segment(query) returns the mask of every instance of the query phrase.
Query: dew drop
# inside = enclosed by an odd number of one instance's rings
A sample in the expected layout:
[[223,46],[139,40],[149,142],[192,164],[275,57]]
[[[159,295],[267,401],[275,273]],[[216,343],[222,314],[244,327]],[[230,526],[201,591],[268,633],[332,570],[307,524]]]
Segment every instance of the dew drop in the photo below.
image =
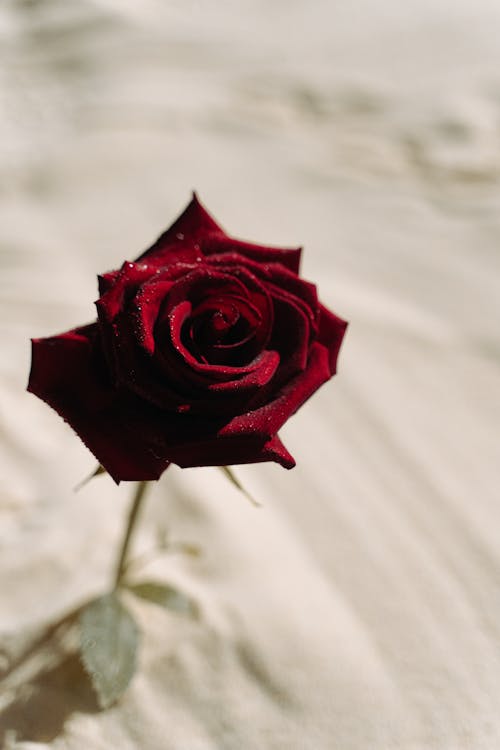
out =
[[177,239],[180,240],[184,240],[185,236],[183,233],[177,233],[176,236]]

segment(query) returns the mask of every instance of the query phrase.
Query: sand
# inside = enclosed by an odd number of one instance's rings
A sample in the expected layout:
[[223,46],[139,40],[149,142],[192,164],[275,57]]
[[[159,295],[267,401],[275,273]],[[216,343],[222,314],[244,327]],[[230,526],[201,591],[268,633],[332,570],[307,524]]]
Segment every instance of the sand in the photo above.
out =
[[139,671],[121,702],[101,713],[75,658],[62,648],[42,651],[0,685],[0,740],[7,750],[49,747],[54,750],[263,750],[492,750],[500,746],[500,595],[498,426],[500,219],[500,6],[493,0],[355,3],[241,0],[237,3],[90,0],[5,3],[1,13],[0,231],[2,365],[0,399],[2,434],[0,514],[0,670],[49,622],[109,586],[132,488],[99,476],[75,494],[73,486],[94,468],[94,459],[66,425],[42,403],[24,391],[29,367],[29,337],[48,335],[94,319],[95,275],[136,257],[183,208],[193,188],[229,233],[257,241],[305,246],[303,274],[318,283],[322,300],[351,322],[338,373],[281,431],[298,465],[291,473],[275,466],[236,467],[235,472],[264,507],[255,508],[215,469],[171,470],[151,489],[135,544],[136,555],[153,547],[159,528],[202,548],[199,557],[169,553],[153,559],[136,576],[167,580],[198,602],[198,619],[133,600],[130,604],[143,632]]

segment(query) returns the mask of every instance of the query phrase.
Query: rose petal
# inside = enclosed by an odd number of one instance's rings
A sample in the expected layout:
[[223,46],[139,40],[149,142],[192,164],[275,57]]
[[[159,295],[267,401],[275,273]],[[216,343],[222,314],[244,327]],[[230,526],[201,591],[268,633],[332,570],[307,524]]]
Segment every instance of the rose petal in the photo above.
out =
[[325,345],[329,351],[329,362],[332,375],[336,374],[337,368],[337,361],[342,342],[348,325],[346,321],[339,317],[322,305],[320,305],[320,315],[318,339],[321,343]]
[[268,461],[270,460],[275,462],[287,469],[293,468],[296,464],[294,459],[283,444],[278,435],[275,435],[265,444],[262,450],[260,461]]
[[119,272],[112,272],[104,275],[106,290],[96,302],[97,309],[100,317],[108,321],[112,321],[119,313],[123,308],[127,300],[133,296],[141,284],[148,280],[151,276],[152,272],[147,265],[141,265],[126,261],[123,264]]
[[123,480],[144,480],[157,479],[169,465],[169,460],[160,452],[157,430],[152,430],[145,417],[146,411],[142,401],[139,407],[128,397],[113,387],[106,376],[106,369],[98,344],[98,328],[93,324],[54,337],[32,340],[32,363],[28,389],[55,409],[74,430],[116,482]]
[[[319,305],[316,285],[294,275],[278,264],[273,264],[268,267],[269,280],[272,284],[272,288],[278,288],[281,295],[288,294],[298,303],[309,318],[313,330],[317,331],[317,321],[319,310]],[[266,287],[271,288],[270,283]]]
[[174,282],[169,280],[163,281],[161,280],[156,283],[151,283],[143,285],[134,299],[131,303],[131,311],[135,324],[135,331],[137,344],[143,348],[148,354],[152,355],[155,353],[156,343],[154,332],[158,317],[166,296],[171,289]]
[[216,254],[207,259],[207,263],[214,265],[222,272],[242,275],[244,279],[250,276],[257,282],[262,282],[262,286],[268,291],[278,288],[280,295],[289,295],[295,299],[295,303],[301,307],[310,320],[313,330],[317,331],[317,320],[319,313],[319,304],[315,285],[297,276],[279,263],[272,263],[260,264],[250,259],[236,253]]
[[273,461],[288,469],[295,467],[295,461],[286,449],[277,435],[265,442],[250,436],[246,435],[241,437],[221,438],[214,436],[204,441],[188,443],[176,446],[172,446],[170,454],[173,462],[183,468],[187,468],[195,466],[209,466],[243,464]]
[[218,255],[226,253],[236,253],[262,264],[273,263],[279,263],[297,275],[299,271],[302,248],[284,248],[272,247],[256,244],[235,239],[226,235],[219,236],[208,236],[203,239],[201,246],[204,256]]
[[258,436],[264,439],[269,439],[275,435],[281,427],[314,392],[331,377],[329,362],[329,353],[325,346],[315,341],[311,348],[307,368],[289,381],[278,393],[274,399],[265,405],[241,415],[237,416],[221,429],[220,436],[249,435]]
[[117,280],[120,274],[120,268],[100,275],[98,275],[98,285],[99,295],[102,296],[112,287]]
[[172,258],[175,262],[181,260],[190,261],[196,261],[201,257],[200,246],[201,240],[208,235],[224,236],[224,232],[202,205],[198,199],[197,194],[193,193],[192,199],[188,206],[171,226],[158,238],[154,244],[138,257],[137,261],[147,261],[157,266],[167,264]]
[[270,346],[280,353],[279,383],[274,383],[277,387],[297,373],[304,370],[307,364],[310,340],[310,325],[309,318],[297,304],[293,298],[280,294],[276,289],[273,296],[275,323],[271,340]]
[[193,192],[193,198],[184,211],[167,231],[162,234],[155,243],[137,258],[138,261],[146,260],[157,265],[165,264],[172,257],[178,260],[196,260],[202,254],[206,256],[223,252],[235,252],[263,263],[270,262],[279,262],[298,275],[302,248],[285,248],[271,247],[238,240],[229,237],[199,201],[197,195]]

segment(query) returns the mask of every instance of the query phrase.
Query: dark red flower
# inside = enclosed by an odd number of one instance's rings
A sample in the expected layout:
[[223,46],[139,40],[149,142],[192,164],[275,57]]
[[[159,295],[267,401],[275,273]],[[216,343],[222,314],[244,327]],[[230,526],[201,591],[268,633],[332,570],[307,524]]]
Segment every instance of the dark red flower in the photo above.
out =
[[171,462],[183,467],[275,461],[288,469],[296,464],[276,434],[283,424],[321,385],[335,374],[338,354],[347,323],[318,303],[316,286],[298,277],[300,249],[279,249],[238,241],[226,235],[194,196],[186,210],[158,241],[137,259],[99,278],[98,321],[53,337],[33,340],[32,363],[28,389],[49,404],[66,420],[116,481],[157,479]]

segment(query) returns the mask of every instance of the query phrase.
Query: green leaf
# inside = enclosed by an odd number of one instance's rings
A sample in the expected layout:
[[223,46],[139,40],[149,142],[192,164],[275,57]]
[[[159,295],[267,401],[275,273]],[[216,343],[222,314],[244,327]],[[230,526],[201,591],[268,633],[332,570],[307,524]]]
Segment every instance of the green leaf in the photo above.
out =
[[198,606],[193,599],[170,585],[154,581],[146,581],[133,584],[127,584],[127,589],[137,596],[143,599],[175,612],[196,617],[199,612]]
[[247,498],[253,505],[257,507],[261,507],[261,504],[253,498],[253,497],[244,487],[239,480],[235,475],[231,468],[227,466],[220,466],[218,467],[235,487],[244,494]]
[[136,669],[137,651],[139,640],[138,628],[132,616],[120,601],[116,593],[112,592],[93,601],[85,607],[80,616],[80,654],[85,669],[90,677],[100,705],[104,709],[112,705],[125,691]]

